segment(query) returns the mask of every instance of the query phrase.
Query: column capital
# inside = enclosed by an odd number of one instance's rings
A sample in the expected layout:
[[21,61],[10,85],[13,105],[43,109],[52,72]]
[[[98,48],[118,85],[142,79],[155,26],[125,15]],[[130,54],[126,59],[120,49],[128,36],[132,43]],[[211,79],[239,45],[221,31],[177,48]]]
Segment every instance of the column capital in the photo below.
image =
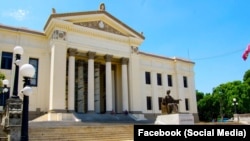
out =
[[122,65],[126,65],[127,64],[129,59],[124,57],[120,59],[122,60],[121,61]]
[[90,59],[94,59],[96,52],[92,52],[90,50],[87,54],[89,58]]
[[106,54],[104,57],[106,61],[107,62],[111,62],[111,60],[113,56],[113,55]]
[[75,56],[76,52],[77,54],[77,49],[73,48],[68,48],[69,57],[70,56]]

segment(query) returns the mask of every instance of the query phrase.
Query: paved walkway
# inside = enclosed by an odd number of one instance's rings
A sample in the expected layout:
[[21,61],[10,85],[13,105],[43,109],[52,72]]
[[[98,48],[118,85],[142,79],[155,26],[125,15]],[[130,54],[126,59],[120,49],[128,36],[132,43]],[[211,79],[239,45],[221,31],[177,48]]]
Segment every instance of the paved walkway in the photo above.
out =
[[93,126],[104,125],[108,125],[113,124],[111,125],[122,124],[132,125],[139,124],[154,124],[154,121],[152,120],[141,120],[137,121],[132,118],[128,115],[120,114],[115,115],[105,114],[99,115],[101,114],[84,114],[80,115],[77,115],[77,118],[82,120],[78,121],[29,121],[29,126],[35,127],[39,127],[41,126],[45,127],[49,127],[68,126],[89,126],[89,125]]
[[[43,126],[47,127],[52,126],[76,126],[93,125],[98,125],[102,124],[103,125],[108,124],[106,125],[115,124],[133,124],[133,125],[137,124],[141,124],[154,125],[155,120],[148,120],[150,119],[140,120],[138,121],[132,118],[131,116],[123,114],[114,114],[116,115],[108,114],[76,114],[75,116],[79,119],[81,120],[79,121],[36,121],[31,121],[29,122],[29,126],[35,126],[33,127],[39,126]],[[244,123],[229,121],[231,122],[203,122],[195,123],[195,125],[244,125]]]
[[195,124],[197,125],[250,125],[246,123],[245,123],[230,121],[226,122],[201,122]]

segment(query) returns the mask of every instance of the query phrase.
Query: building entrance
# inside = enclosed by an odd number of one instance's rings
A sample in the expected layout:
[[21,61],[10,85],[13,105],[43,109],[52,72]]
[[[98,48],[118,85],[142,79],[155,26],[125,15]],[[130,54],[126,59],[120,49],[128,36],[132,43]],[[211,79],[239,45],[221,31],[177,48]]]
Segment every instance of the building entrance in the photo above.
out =
[[[76,63],[75,68],[76,68],[75,72],[76,75],[75,80],[76,78],[75,89],[75,111],[78,113],[86,113],[88,110],[88,64],[87,62],[82,60],[77,60]],[[105,85],[105,65],[99,63],[95,63],[94,68],[94,112],[97,113],[105,113],[106,111],[106,104]]]
[[87,111],[87,89],[88,85],[87,72],[88,64],[82,60],[78,60],[77,62],[76,60],[76,65],[75,76],[76,74],[75,81],[76,79],[75,88],[75,111],[79,113],[86,113]]
[[105,83],[105,66],[101,64],[97,63],[95,64],[94,79],[95,84],[94,89],[95,89],[94,91],[95,97],[94,95],[94,100],[95,112],[98,113],[105,113],[106,111],[106,103],[105,86],[106,86]]

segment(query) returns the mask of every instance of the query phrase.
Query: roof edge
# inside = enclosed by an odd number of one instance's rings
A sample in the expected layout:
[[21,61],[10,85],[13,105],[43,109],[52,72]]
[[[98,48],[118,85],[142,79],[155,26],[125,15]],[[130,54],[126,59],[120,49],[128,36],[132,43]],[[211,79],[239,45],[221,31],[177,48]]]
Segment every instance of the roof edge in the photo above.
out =
[[79,12],[63,13],[54,13],[50,15],[43,29],[45,30],[43,31],[45,31],[49,23],[53,18],[62,17],[73,16],[82,15],[97,14],[104,14],[111,18],[122,25],[123,26],[130,30],[130,31],[134,33],[142,39],[144,40],[146,38],[140,33],[139,33],[127,25],[122,22],[118,19],[109,13],[105,11],[99,10],[97,11],[91,11]]
[[2,28],[10,30],[18,31],[32,33],[32,34],[45,35],[43,32],[41,32],[29,29],[18,27],[9,26],[1,24],[0,23],[0,28]]

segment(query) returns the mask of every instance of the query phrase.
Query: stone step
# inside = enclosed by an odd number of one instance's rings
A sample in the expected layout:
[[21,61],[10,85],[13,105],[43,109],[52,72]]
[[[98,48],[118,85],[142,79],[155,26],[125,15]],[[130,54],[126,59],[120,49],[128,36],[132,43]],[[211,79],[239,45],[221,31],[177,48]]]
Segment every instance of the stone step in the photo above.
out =
[[[59,141],[57,140],[64,141],[83,141],[81,140],[90,141],[133,141],[133,128],[134,124],[149,124],[153,122],[150,120],[146,120],[140,116],[134,117],[136,115],[116,114],[94,114],[96,113],[88,114],[78,114],[74,113],[74,117],[81,120],[73,121],[69,120],[59,121],[46,121],[48,118],[46,114],[29,122],[29,141]],[[0,136],[6,139],[7,135]]]
[[[76,124],[78,123],[72,123],[72,125],[69,123],[65,124],[61,123],[58,123],[54,125],[52,123],[48,126],[49,123],[42,123],[40,124],[32,125],[32,123],[29,127],[29,141],[59,141],[57,140],[64,141],[83,141],[81,140],[88,141],[133,141],[133,124],[102,124],[90,123],[86,125],[82,123]],[[0,134],[0,141],[8,141],[7,136],[5,132],[1,131]]]
[[29,140],[32,141],[32,140],[37,141],[54,141],[58,140],[63,141],[79,141],[83,140],[88,141],[123,141],[127,140],[128,141],[132,141],[133,139],[133,125],[131,124],[126,125],[124,124],[120,125],[114,124],[116,125],[110,124],[105,124],[95,125],[89,124],[91,125],[81,125],[73,126],[75,125],[69,126],[71,125],[65,126],[49,127],[43,126],[45,127],[39,126],[30,126],[29,129]]
[[8,139],[7,138],[7,134],[3,131],[3,127],[1,125],[0,128],[0,141],[7,141]]

